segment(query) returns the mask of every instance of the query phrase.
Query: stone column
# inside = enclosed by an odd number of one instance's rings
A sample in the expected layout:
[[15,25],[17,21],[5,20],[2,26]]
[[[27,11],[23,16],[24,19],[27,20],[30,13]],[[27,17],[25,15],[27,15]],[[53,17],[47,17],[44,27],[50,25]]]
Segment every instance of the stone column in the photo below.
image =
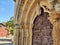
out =
[[23,30],[24,28],[24,40],[23,38],[24,42],[23,41],[24,45],[28,45],[29,35],[28,30],[28,26],[27,25],[29,24],[25,24],[22,26],[24,26]]
[[23,40],[22,42],[23,38],[23,31],[21,23],[20,25],[20,20],[22,8],[22,4],[23,4],[21,0],[16,0],[15,5],[15,11],[14,22],[15,26],[14,29],[15,27],[14,34],[14,45],[23,45]]
[[23,23],[22,27],[23,29],[23,33],[24,31],[23,36],[24,34],[23,39],[23,45],[31,45],[29,44],[30,42],[30,36],[29,27],[30,27],[28,23]]

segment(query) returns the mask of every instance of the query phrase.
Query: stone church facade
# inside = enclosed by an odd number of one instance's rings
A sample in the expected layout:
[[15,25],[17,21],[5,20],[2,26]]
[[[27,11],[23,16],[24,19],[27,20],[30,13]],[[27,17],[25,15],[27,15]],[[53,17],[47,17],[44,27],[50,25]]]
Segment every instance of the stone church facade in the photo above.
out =
[[14,39],[14,45],[60,45],[60,0],[14,0],[15,2],[15,23],[13,24],[15,24]]

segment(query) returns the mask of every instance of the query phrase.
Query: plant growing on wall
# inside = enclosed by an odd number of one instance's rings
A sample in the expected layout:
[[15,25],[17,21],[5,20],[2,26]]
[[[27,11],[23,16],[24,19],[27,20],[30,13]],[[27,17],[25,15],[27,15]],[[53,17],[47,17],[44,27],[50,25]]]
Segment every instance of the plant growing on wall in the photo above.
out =
[[9,21],[6,22],[6,26],[9,31],[10,32],[8,33],[13,35],[14,29],[14,24],[13,17],[11,17]]

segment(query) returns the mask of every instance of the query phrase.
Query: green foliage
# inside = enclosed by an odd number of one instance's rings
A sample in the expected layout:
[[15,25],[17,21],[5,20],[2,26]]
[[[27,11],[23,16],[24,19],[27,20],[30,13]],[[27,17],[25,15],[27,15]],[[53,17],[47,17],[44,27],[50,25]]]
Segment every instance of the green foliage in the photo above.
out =
[[11,17],[9,21],[6,22],[6,26],[10,33],[11,34],[13,35],[14,28],[14,24],[13,17]]

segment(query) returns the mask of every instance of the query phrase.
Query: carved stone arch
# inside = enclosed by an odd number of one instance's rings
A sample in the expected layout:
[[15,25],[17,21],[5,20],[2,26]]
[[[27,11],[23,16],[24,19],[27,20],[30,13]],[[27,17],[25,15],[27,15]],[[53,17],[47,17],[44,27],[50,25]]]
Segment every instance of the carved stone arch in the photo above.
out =
[[31,21],[32,23],[32,20],[31,20],[34,15],[35,18],[34,13],[38,12],[35,10],[37,10],[36,7],[37,9],[37,4],[36,0],[32,0],[28,1],[29,0],[25,1],[24,6],[23,6],[21,15],[20,20],[20,26],[22,27],[23,31],[22,37],[23,36],[20,41],[21,43],[21,45],[31,45],[32,43],[32,36],[31,38],[32,34],[31,35],[32,32],[31,31],[32,27],[31,29],[32,25]]
[[23,24],[24,28],[23,26],[24,33],[23,36],[24,34],[24,39],[22,40],[24,40],[23,44],[24,42],[24,45],[32,45],[32,29],[33,23],[32,23],[34,19],[37,15],[38,14],[37,9],[38,7],[39,9],[39,7],[35,1],[33,1],[30,6],[26,13],[27,14],[23,14],[26,16],[23,17],[22,15],[22,19],[21,24]]
[[[17,4],[17,6],[16,6],[16,12],[15,12],[16,14],[15,14],[15,22],[16,24],[15,25],[17,25],[18,24],[19,26],[16,26],[17,28],[15,29],[15,44],[14,45],[32,45],[32,27],[33,27],[33,22],[37,15],[39,15],[39,8],[40,8],[40,6],[44,5],[47,6],[50,9],[50,11],[48,11],[50,13],[50,16],[49,19],[54,26],[54,31],[53,32],[55,33],[51,35],[55,36],[54,34],[56,34],[56,36],[57,38],[53,37],[54,40],[54,45],[60,45],[60,44],[58,44],[60,42],[58,39],[60,39],[60,38],[58,38],[60,34],[59,33],[58,34],[56,33],[59,28],[55,29],[56,27],[60,27],[55,24],[58,24],[58,22],[60,22],[59,20],[58,21],[56,20],[57,17],[59,19],[60,18],[60,16],[59,16],[60,14],[58,14],[55,12],[55,10],[51,10],[51,9],[53,9],[53,5],[46,0],[21,0],[22,2],[19,2],[20,0],[16,0],[16,3],[22,3],[18,5],[18,4]],[[53,17],[52,15],[54,15]],[[56,44],[55,42],[57,42]],[[23,4],[21,5],[21,4]],[[38,4],[40,4],[38,5]],[[19,7],[17,8],[17,7]],[[55,27],[55,26],[57,26]],[[20,27],[18,28],[18,27]],[[57,39],[55,40],[55,39]],[[23,3],[22,2],[23,2]],[[38,10],[37,10],[38,9]],[[47,11],[47,10],[46,10]],[[57,22],[57,23],[56,23]],[[59,23],[60,24],[60,23]],[[56,30],[56,31],[55,30]],[[54,31],[55,31],[55,32]],[[59,32],[60,32],[60,31]]]
[[37,13],[37,6],[38,8],[40,7],[36,4],[34,7],[32,6],[30,11],[27,17],[27,24],[29,36],[29,40],[31,41],[27,42],[30,44],[27,45],[32,45],[32,32],[33,22],[35,18],[39,13]]
[[[21,14],[20,13],[16,13],[17,15],[16,16],[17,17],[17,20],[16,20],[19,26],[20,30],[16,31],[21,33],[19,33],[20,36],[19,37],[17,36],[19,38],[19,40],[18,39],[16,44],[20,44],[20,45],[32,45],[32,26],[33,26],[33,22],[36,16],[39,15],[40,12],[39,12],[39,9],[40,9],[40,4],[38,5],[38,3],[37,0],[30,0],[30,1],[29,0],[23,0],[24,3],[23,3],[23,5],[21,6]],[[19,6],[18,6],[18,10],[19,10],[18,12],[20,11],[19,9]],[[20,43],[18,43],[19,41]],[[17,1],[19,3],[18,1]],[[17,20],[19,20],[17,21]],[[18,18],[19,17],[19,18]],[[19,22],[18,21],[19,21]],[[18,34],[17,34],[18,35]],[[15,38],[16,38],[16,37]]]

